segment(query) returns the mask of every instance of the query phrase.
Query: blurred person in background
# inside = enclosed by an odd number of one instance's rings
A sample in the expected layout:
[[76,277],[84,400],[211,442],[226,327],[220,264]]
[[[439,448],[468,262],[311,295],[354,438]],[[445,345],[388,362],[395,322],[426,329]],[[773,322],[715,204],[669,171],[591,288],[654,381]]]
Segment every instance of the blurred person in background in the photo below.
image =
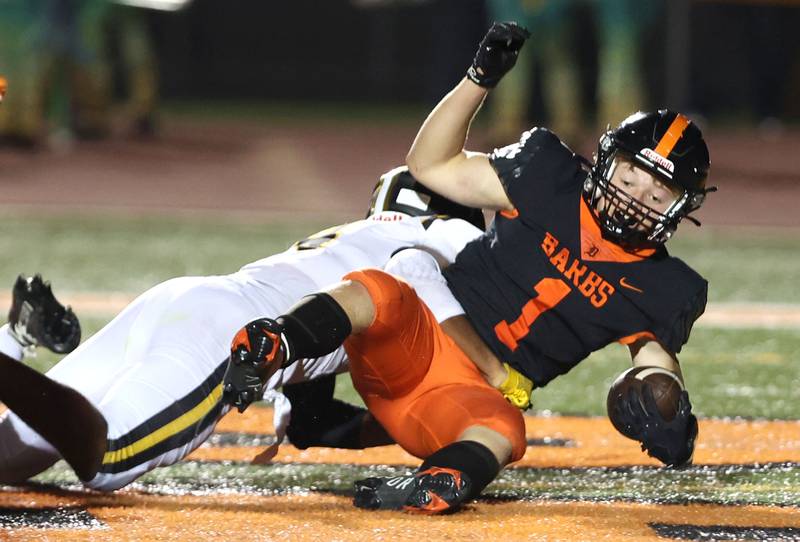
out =
[[42,0],[6,0],[0,3],[0,66],[5,76],[12,80],[15,91],[6,97],[4,107],[0,108],[0,135],[5,140],[29,145],[39,140],[41,134],[44,115],[44,93],[42,89],[42,70],[36,42],[41,26],[40,16],[43,6]]
[[107,0],[83,0],[79,15],[79,32],[91,61],[80,65],[75,82],[73,127],[79,137],[101,137],[109,134],[125,136],[146,136],[154,134],[156,109],[158,104],[158,79],[156,54],[147,23],[145,10]]
[[632,111],[643,107],[644,89],[638,61],[638,50],[641,28],[655,8],[653,0],[605,0],[601,1],[571,0],[488,0],[489,14],[493,20],[517,21],[537,36],[537,47],[522,51],[517,67],[508,76],[503,86],[498,88],[489,106],[491,141],[504,142],[513,139],[527,124],[534,79],[532,75],[535,64],[541,65],[543,98],[549,119],[547,124],[566,141],[573,144],[580,142],[588,115],[582,104],[581,87],[580,52],[576,50],[576,10],[583,7],[591,9],[596,27],[598,72],[596,84],[598,123],[616,125]]
[[[142,10],[106,0],[9,0],[0,6],[0,50],[0,62],[16,89],[0,113],[0,133],[6,140],[26,145],[48,144],[55,149],[66,149],[75,137],[95,138],[114,133],[152,134],[157,98],[157,81],[155,55]],[[115,104],[115,75],[122,81],[121,104]]]

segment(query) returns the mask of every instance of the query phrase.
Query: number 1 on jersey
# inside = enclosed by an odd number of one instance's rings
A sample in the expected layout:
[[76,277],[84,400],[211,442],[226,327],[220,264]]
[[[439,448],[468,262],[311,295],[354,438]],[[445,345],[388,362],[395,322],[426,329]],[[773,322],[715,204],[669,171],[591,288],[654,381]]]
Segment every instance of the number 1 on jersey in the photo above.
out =
[[534,288],[537,294],[535,298],[530,299],[523,307],[520,316],[510,324],[506,321],[499,322],[494,328],[497,338],[513,352],[517,349],[519,340],[525,337],[529,332],[532,325],[541,314],[554,307],[570,293],[570,288],[563,280],[556,278],[544,278],[537,283]]

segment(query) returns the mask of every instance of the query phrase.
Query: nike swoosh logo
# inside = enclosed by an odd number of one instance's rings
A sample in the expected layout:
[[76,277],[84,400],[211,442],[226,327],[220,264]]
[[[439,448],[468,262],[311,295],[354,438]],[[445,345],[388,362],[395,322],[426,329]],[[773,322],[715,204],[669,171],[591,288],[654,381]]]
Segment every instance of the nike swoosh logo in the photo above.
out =
[[630,284],[626,281],[626,277],[622,277],[619,281],[620,285],[625,288],[632,290],[638,293],[645,293],[640,289]]

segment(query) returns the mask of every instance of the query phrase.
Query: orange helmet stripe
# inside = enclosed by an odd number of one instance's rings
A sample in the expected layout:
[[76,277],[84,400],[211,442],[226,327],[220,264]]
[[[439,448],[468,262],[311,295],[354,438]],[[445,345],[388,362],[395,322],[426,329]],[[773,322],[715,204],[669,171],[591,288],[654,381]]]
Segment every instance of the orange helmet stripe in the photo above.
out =
[[690,122],[688,118],[681,114],[678,114],[672,122],[663,137],[662,137],[654,151],[666,159],[680,138]]

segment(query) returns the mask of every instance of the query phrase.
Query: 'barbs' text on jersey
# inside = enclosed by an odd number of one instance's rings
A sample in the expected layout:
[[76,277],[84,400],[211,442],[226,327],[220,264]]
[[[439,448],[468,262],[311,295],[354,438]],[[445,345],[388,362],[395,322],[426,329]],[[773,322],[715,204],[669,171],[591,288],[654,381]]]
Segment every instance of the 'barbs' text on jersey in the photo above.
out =
[[559,242],[551,233],[546,232],[540,247],[549,258],[550,263],[565,276],[567,284],[571,284],[597,308],[603,307],[616,290],[610,283],[594,271],[589,270],[587,266],[581,263],[580,259],[571,255],[569,249],[563,245],[559,250]]

